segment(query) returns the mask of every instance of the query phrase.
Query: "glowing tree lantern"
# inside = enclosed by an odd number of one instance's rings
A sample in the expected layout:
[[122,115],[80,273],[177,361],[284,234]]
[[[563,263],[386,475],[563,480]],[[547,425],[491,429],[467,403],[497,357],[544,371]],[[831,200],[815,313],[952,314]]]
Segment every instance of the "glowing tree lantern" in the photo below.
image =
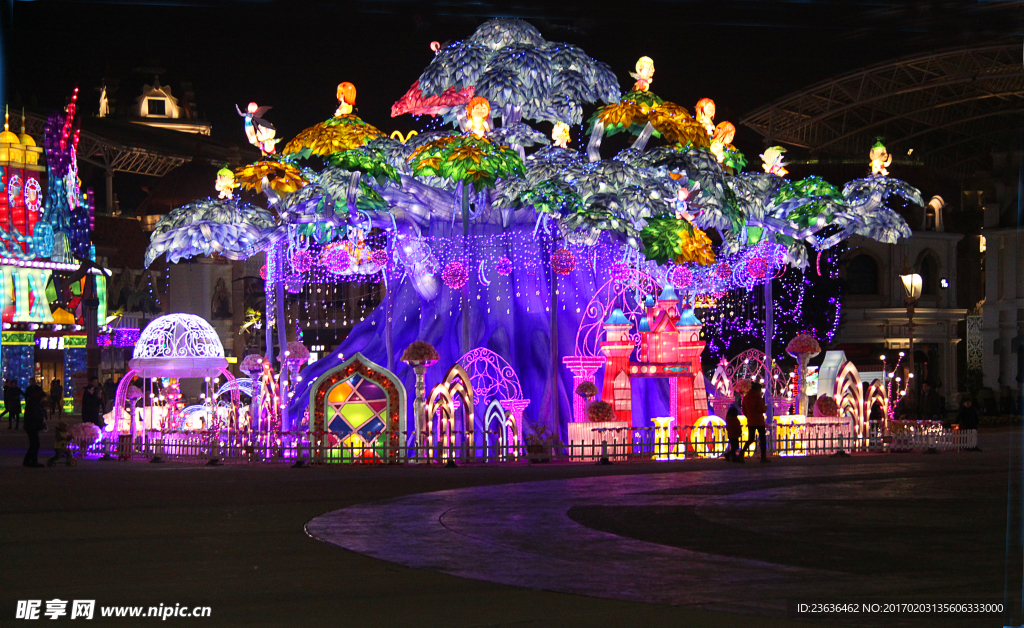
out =
[[806,369],[809,359],[819,354],[821,350],[819,343],[814,337],[808,334],[801,334],[792,339],[785,350],[798,360],[798,403],[797,414],[806,415],[807,405],[807,399],[804,380],[806,376]]
[[349,253],[341,242],[337,242],[331,244],[324,248],[321,256],[321,260],[325,268],[330,272],[337,275],[342,275],[351,267],[351,259]]
[[307,250],[299,249],[294,252],[291,259],[292,269],[299,273],[307,272],[313,266],[313,257]]
[[460,262],[451,262],[445,268],[442,273],[442,280],[449,289],[456,290],[465,286],[468,279],[468,273],[465,265]]
[[575,269],[576,263],[575,255],[569,250],[564,248],[560,248],[553,252],[550,259],[552,268],[555,273],[562,275],[566,275],[570,273]]
[[495,269],[498,274],[502,276],[507,276],[511,274],[513,269],[512,263],[510,259],[506,257],[501,257],[495,264]]

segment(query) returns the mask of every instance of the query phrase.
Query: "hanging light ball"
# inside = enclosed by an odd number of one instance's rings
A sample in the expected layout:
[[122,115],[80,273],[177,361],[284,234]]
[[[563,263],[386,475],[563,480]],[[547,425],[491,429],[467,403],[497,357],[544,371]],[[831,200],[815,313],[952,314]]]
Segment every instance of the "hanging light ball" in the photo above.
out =
[[265,281],[266,281],[267,277],[267,267],[268,266],[264,265],[260,268],[259,274],[260,278]]
[[442,279],[448,288],[454,290],[462,288],[466,284],[468,277],[468,273],[465,265],[460,262],[452,262],[447,265],[442,273]]
[[746,267],[746,271],[751,278],[758,279],[764,278],[767,274],[767,261],[760,257],[754,257],[747,262]]
[[291,259],[291,263],[292,269],[299,273],[307,272],[313,266],[313,259],[311,254],[307,250],[301,249],[294,252]]
[[732,268],[727,262],[723,262],[716,267],[715,272],[718,278],[725,280],[732,276]]
[[676,266],[671,273],[671,281],[676,288],[684,289],[690,286],[693,280],[693,274],[690,268],[683,266]]
[[498,274],[502,276],[509,276],[513,269],[513,265],[510,259],[506,257],[501,257],[495,264],[495,269]]
[[556,273],[562,275],[567,275],[575,269],[576,263],[575,255],[569,250],[561,247],[553,252],[550,259],[552,270]]
[[369,256],[372,263],[382,268],[386,266],[388,262],[388,252],[384,249],[378,249],[371,252]]
[[341,275],[345,273],[351,265],[351,259],[349,254],[341,242],[335,242],[324,248],[321,254],[321,260],[325,268],[330,272],[337,275]]
[[626,283],[630,281],[633,275],[633,269],[627,264],[622,262],[618,262],[611,265],[610,271],[610,275],[613,280],[619,283]]

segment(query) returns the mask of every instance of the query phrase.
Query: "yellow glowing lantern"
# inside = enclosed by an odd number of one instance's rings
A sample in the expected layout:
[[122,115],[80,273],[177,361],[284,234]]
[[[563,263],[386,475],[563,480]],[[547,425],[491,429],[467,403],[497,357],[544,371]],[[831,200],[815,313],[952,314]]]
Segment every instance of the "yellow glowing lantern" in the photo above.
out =
[[[38,147],[34,139],[26,133],[25,126],[25,113],[23,108],[22,115],[19,139],[24,148],[25,154],[24,163],[29,166],[39,166],[40,159],[43,151],[41,147]],[[44,170],[40,167],[38,168],[29,168],[35,170]]]
[[25,151],[17,135],[9,130],[9,114],[5,109],[5,119],[4,130],[0,135],[0,163],[22,165],[25,160]]

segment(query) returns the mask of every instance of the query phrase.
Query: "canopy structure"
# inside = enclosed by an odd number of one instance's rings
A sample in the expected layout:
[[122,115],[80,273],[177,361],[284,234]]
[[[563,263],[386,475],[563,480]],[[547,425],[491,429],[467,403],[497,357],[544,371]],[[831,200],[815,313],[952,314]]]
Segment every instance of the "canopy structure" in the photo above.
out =
[[213,377],[221,374],[228,364],[223,347],[215,331],[207,321],[195,315],[176,313],[157,318],[144,329],[133,353],[133,358],[128,365],[142,378],[163,377],[187,378],[196,377]]
[[953,175],[967,174],[992,150],[1016,146],[1024,108],[1024,75],[1019,38],[1010,42],[958,48],[920,54],[878,64],[824,81],[753,111],[739,121],[764,137],[767,146],[781,144],[806,148],[818,155],[860,155],[876,136],[883,136],[892,155],[909,156]]

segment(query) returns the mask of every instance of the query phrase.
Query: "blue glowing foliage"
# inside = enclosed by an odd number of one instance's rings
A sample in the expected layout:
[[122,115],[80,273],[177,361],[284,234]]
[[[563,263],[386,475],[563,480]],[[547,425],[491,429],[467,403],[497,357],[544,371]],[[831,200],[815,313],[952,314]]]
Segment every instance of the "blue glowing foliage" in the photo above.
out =
[[157,222],[146,254],[145,263],[147,267],[161,254],[166,253],[170,264],[184,258],[220,254],[230,259],[244,259],[257,252],[266,242],[270,231],[277,225],[274,217],[264,209],[232,200],[207,199],[185,205],[172,211]]
[[[524,119],[575,124],[582,122],[582,105],[598,102],[617,102],[620,92],[616,77],[608,66],[592,59],[580,49],[568,44],[545,41],[533,26],[520,20],[502,18],[488,21],[466,40],[452,43],[441,49],[419,78],[420,91],[427,97],[440,95],[448,89],[474,88],[474,95],[487,98],[492,106],[492,115],[503,114],[502,109],[516,110]],[[454,120],[455,112],[449,112],[450,121]]]

